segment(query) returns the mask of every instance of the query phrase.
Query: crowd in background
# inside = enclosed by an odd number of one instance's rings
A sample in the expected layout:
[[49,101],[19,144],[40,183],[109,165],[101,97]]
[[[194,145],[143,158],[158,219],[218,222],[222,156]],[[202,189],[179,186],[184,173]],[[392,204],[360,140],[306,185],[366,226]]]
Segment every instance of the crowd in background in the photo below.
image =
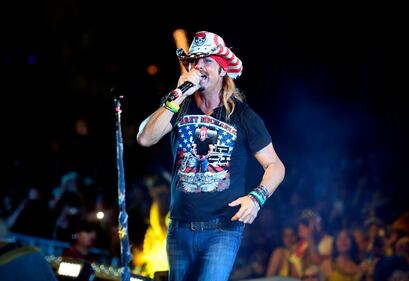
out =
[[[373,154],[349,155],[334,160],[332,168],[325,164],[316,166],[311,159],[304,160],[287,152],[284,161],[287,168],[285,180],[265,205],[252,225],[247,225],[231,279],[236,280],[269,276],[290,276],[307,280],[311,266],[315,266],[316,273],[326,280],[391,280],[393,274],[407,276],[409,259],[409,236],[408,189],[397,185],[380,171],[379,159]],[[115,163],[103,166],[103,151],[90,132],[85,119],[78,119],[75,123],[73,133],[70,137],[62,139],[50,138],[47,147],[38,159],[11,157],[2,165],[0,207],[1,237],[16,233],[55,240],[69,242],[71,246],[64,254],[98,262],[98,256],[90,255],[89,249],[93,247],[106,250],[114,257],[118,257],[120,249],[117,229],[116,174]],[[149,154],[154,156],[148,164],[132,140],[135,128],[131,126],[125,129],[125,155],[128,221],[133,257],[132,268],[134,272],[152,276],[155,271],[166,271],[166,256],[163,251],[168,221],[169,191],[169,174],[167,157],[159,147]],[[249,169],[249,185],[253,184],[251,176],[257,169]]]

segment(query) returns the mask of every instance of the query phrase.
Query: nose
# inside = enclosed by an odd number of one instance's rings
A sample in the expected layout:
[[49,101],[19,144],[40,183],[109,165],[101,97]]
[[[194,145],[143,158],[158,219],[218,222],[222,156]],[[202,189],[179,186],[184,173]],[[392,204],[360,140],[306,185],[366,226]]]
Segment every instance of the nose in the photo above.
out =
[[203,69],[204,65],[204,60],[203,58],[199,58],[194,64],[194,68],[197,69]]

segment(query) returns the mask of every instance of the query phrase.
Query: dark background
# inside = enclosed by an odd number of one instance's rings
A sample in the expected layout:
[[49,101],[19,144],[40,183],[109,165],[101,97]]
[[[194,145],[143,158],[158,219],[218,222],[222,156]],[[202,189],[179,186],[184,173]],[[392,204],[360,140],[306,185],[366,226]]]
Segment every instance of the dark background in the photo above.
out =
[[[176,28],[185,28],[190,42],[197,31],[206,30],[219,34],[243,62],[244,70],[237,84],[247,97],[247,101],[262,117],[271,133],[275,149],[286,166],[287,176],[282,188],[292,189],[291,183],[301,178],[304,185],[315,189],[326,186],[331,180],[324,171],[336,171],[347,165],[358,165],[363,161],[375,163],[372,173],[382,179],[377,187],[395,196],[384,212],[392,218],[407,208],[407,185],[409,129],[409,117],[406,100],[407,92],[406,62],[407,53],[405,20],[401,7],[387,6],[305,6],[281,7],[255,3],[239,6],[232,2],[224,4],[207,2],[177,3],[164,6],[158,2],[146,3],[132,3],[89,1],[38,1],[6,3],[2,10],[2,111],[1,179],[3,187],[17,182],[50,188],[58,183],[58,177],[67,167],[54,167],[51,160],[76,151],[52,154],[50,147],[58,141],[72,138],[74,119],[81,117],[88,119],[90,129],[89,150],[81,151],[95,168],[94,175],[102,190],[116,200],[115,116],[110,88],[117,87],[126,95],[123,101],[124,154],[127,179],[139,177],[160,165],[170,169],[170,155],[167,138],[153,148],[140,148],[135,141],[138,124],[158,106],[162,96],[175,87],[180,71],[172,35]],[[159,68],[158,75],[147,75],[146,68],[153,64]],[[252,183],[259,170],[255,169],[248,177]],[[354,181],[354,174],[348,174],[349,180]]]

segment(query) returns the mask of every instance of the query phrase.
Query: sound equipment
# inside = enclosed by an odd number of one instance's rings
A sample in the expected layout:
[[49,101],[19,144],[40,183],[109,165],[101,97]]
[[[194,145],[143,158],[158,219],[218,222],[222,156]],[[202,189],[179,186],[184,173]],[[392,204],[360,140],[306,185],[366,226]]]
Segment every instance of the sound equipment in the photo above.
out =
[[3,281],[58,281],[51,267],[43,255],[38,248],[31,246],[20,246],[15,243],[8,243],[0,247],[0,279]]
[[154,274],[154,279],[152,280],[157,281],[168,281],[168,271],[156,271]]

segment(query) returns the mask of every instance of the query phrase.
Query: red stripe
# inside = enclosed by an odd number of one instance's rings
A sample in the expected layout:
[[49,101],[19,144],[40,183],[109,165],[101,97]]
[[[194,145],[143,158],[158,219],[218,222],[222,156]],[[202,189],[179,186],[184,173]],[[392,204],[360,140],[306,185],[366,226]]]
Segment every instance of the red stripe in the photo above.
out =
[[223,54],[225,50],[222,46],[220,49],[220,50],[215,54],[220,56],[224,56],[228,53],[224,54]]
[[226,54],[225,52],[224,56],[229,57],[231,56],[232,57],[228,59],[233,59],[235,57],[233,53],[227,48],[226,49]]
[[219,45],[218,38],[218,37],[215,33],[214,35],[214,41],[217,47],[218,43]]
[[232,73],[237,73],[242,71],[242,68],[238,68],[240,69],[228,69],[227,72]]

